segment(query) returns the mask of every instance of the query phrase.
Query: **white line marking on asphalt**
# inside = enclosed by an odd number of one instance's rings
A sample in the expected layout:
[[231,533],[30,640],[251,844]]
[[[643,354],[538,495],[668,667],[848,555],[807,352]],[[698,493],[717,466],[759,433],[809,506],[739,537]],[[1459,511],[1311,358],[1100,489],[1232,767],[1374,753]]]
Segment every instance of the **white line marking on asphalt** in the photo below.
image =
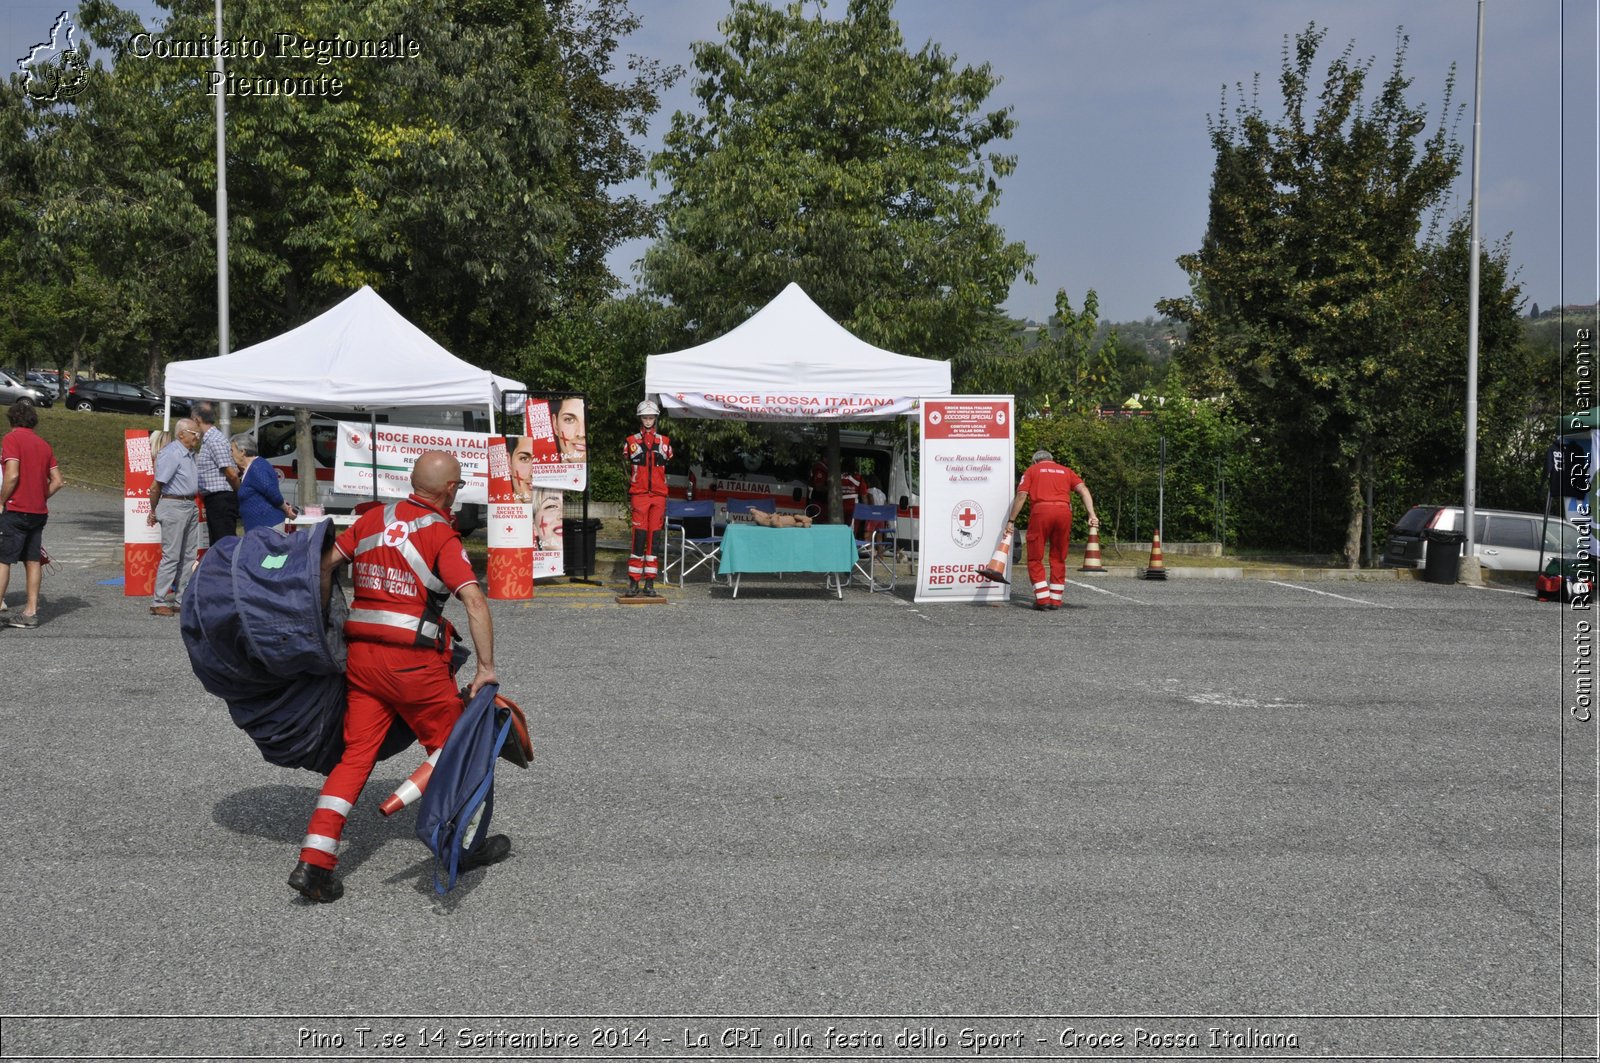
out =
[[1069,581],[1069,586],[1074,589],[1084,589],[1118,598],[1141,605],[1148,605],[1152,603],[1116,593],[1080,580]]
[[1393,606],[1381,603],[1377,603],[1293,584],[1274,580],[1268,580],[1264,582],[1287,588],[1330,597],[1359,604],[1380,608],[1393,609]]
[[1511,594],[1532,599],[1537,596],[1534,593],[1527,590],[1522,590],[1489,586],[1486,585],[1478,589],[1500,593]]

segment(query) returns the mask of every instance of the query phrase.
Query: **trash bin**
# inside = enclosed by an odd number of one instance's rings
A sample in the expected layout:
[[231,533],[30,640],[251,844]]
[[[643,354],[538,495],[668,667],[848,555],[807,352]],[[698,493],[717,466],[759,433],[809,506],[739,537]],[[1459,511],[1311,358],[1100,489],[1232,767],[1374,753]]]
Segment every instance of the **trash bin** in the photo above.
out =
[[1466,539],[1462,532],[1430,529],[1423,534],[1428,546],[1423,580],[1430,583],[1454,584],[1458,581],[1462,545]]
[[594,518],[587,519],[565,518],[563,524],[564,573],[569,576],[581,573],[585,578],[596,572],[596,543],[602,522]]

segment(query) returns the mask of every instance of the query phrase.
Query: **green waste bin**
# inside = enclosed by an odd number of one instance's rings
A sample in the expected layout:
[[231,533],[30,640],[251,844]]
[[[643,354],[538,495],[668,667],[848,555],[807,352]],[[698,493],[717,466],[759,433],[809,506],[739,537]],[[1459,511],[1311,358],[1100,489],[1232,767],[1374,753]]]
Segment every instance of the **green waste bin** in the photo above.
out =
[[1424,538],[1428,545],[1424,576],[1426,582],[1440,584],[1454,584],[1458,582],[1462,546],[1466,537],[1459,531],[1430,530],[1425,532]]
[[602,521],[594,518],[589,519],[565,518],[563,524],[564,573],[569,576],[580,575],[587,577],[593,575],[596,569],[596,544]]

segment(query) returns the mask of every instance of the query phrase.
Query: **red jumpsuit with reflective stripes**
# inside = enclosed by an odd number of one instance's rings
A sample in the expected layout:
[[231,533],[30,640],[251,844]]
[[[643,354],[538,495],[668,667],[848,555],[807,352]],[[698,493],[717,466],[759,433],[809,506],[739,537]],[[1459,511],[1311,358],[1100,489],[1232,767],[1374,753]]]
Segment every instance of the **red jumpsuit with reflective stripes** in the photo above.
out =
[[[1027,493],[1030,504],[1029,524],[1026,535],[1028,572],[1034,588],[1036,603],[1050,602],[1058,606],[1062,603],[1066,574],[1066,565],[1072,525],[1072,496],[1081,479],[1072,469],[1053,461],[1040,461],[1030,466],[1023,475],[1018,490]],[[1049,555],[1049,578],[1046,582],[1046,551]]]
[[449,668],[451,629],[440,613],[448,597],[476,578],[450,516],[414,496],[364,514],[336,540],[334,547],[353,564],[354,597],[345,627],[347,643],[347,706],[343,729],[344,752],[322,788],[299,858],[315,866],[333,868],[337,861],[337,846],[349,813],[371,773],[379,749],[396,714],[403,718],[430,754],[444,743],[463,708]]
[[670,439],[652,429],[645,429],[626,438],[623,450],[624,459],[630,466],[629,496],[631,507],[632,542],[629,563],[629,580],[654,580],[658,574],[657,534],[664,528],[667,493],[666,464],[672,457]]

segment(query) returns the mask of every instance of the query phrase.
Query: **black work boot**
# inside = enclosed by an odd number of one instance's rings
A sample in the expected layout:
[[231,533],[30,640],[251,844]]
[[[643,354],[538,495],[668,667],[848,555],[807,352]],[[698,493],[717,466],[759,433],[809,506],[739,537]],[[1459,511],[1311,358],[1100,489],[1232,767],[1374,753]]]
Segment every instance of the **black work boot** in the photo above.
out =
[[639,584],[637,580],[630,578],[629,582],[629,586],[624,596],[628,598],[634,598],[639,596]]
[[653,578],[645,580],[642,593],[644,597],[653,598],[658,596],[653,585]]
[[497,863],[509,856],[511,851],[510,837],[501,833],[489,836],[474,850],[460,861],[459,870],[463,872]]
[[301,860],[294,869],[288,879],[288,884],[309,900],[321,903],[331,903],[341,898],[344,891],[342,883],[332,870],[309,864]]

